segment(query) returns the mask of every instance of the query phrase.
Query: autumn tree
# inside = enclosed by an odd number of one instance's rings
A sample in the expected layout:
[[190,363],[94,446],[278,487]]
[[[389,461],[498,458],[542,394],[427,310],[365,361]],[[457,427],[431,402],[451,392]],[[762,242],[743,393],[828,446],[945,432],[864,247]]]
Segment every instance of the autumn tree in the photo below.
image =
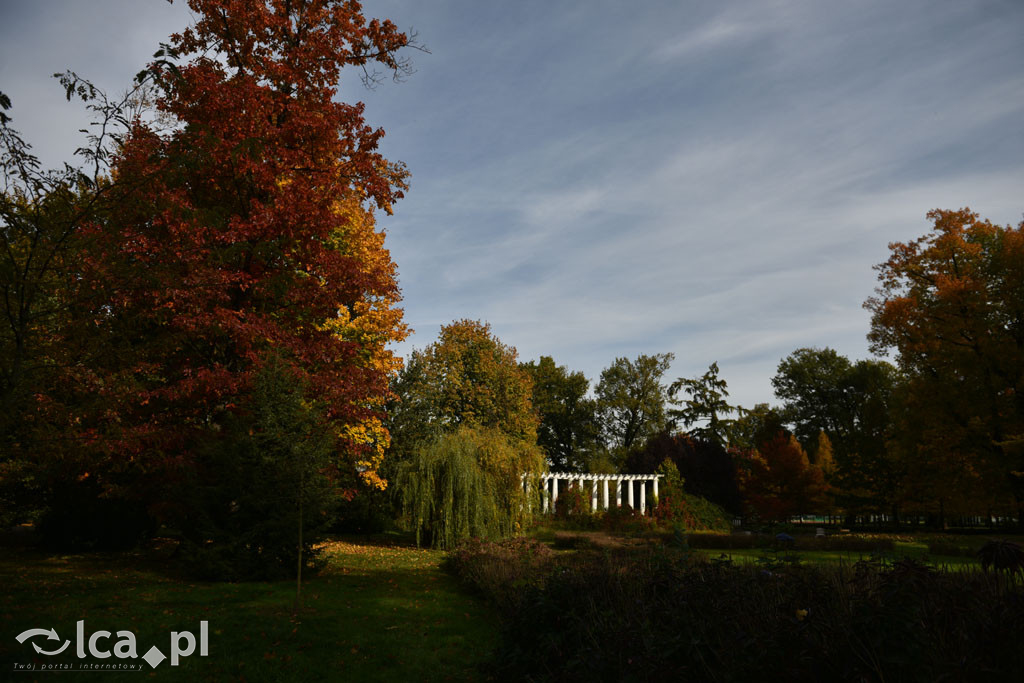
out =
[[893,395],[900,381],[896,369],[888,363],[878,360],[864,360],[852,362],[832,349],[801,348],[781,361],[772,382],[777,397],[783,401],[781,414],[815,461],[819,435],[824,431],[832,447],[837,473],[833,479],[839,504],[852,512],[888,512],[898,517],[898,491],[902,475],[900,466],[889,447],[895,399]]
[[110,423],[108,393],[97,383],[93,368],[123,352],[122,340],[106,333],[93,315],[109,298],[83,276],[93,244],[88,232],[121,207],[122,199],[140,188],[132,179],[110,175],[109,162],[128,131],[138,95],[148,86],[145,78],[119,98],[111,98],[87,81],[69,73],[59,76],[69,99],[82,100],[94,121],[83,143],[60,169],[44,169],[29,143],[13,128],[12,101],[0,92],[0,307],[4,311],[0,323],[0,507],[12,515],[0,514],[0,523],[44,511],[44,527],[67,544],[133,542],[146,511],[111,494],[111,483],[82,473],[96,473],[98,422]]
[[621,461],[632,448],[641,446],[645,440],[663,430],[667,422],[665,407],[667,396],[667,388],[662,379],[674,358],[674,353],[648,355],[642,354],[632,361],[624,357],[616,358],[612,365],[602,371],[596,390],[598,416],[601,420],[606,442]]
[[538,360],[522,364],[522,368],[530,374],[533,386],[532,404],[540,419],[537,442],[544,450],[553,469],[560,471],[585,471],[600,448],[599,437],[599,427],[596,415],[596,401],[587,397],[589,382],[582,372],[571,372],[564,366],[558,366],[550,356],[543,356]]
[[453,431],[463,424],[495,428],[512,441],[536,445],[538,420],[531,403],[532,385],[530,374],[519,365],[515,348],[506,345],[493,335],[489,324],[478,321],[461,320],[442,327],[437,341],[422,350],[414,350],[393,385],[397,399],[389,408],[389,424],[395,434],[396,446],[403,457],[423,443],[433,440],[438,434]]
[[[726,381],[718,376],[719,370],[717,362],[713,362],[705,374],[697,378],[679,378],[669,386],[669,395],[672,403],[681,407],[668,411],[669,418],[680,420],[690,433],[696,438],[715,442],[723,446],[728,444],[730,428],[734,422],[726,417],[739,409],[727,403],[728,393]],[[681,389],[686,396],[677,400],[675,396]]]
[[807,454],[793,435],[780,432],[749,455],[747,467],[741,470],[741,486],[747,505],[758,517],[768,520],[783,521],[796,514],[806,514],[820,511],[825,504],[824,497],[826,486],[820,469],[810,464]]
[[928,215],[933,230],[915,241],[890,244],[891,258],[877,267],[880,283],[876,294],[864,306],[873,313],[869,339],[876,354],[894,351],[911,388],[907,423],[918,427],[922,442],[913,459],[937,457],[949,474],[931,490],[931,497],[941,499],[955,491],[961,477],[982,482],[988,499],[976,501],[979,509],[1012,497],[1020,510],[1024,503],[1024,467],[1017,444],[1024,436],[1024,221],[1016,227],[995,225],[966,208],[957,211],[933,210]]
[[[273,357],[323,409],[336,472],[343,485],[358,479],[371,486],[384,487],[379,471],[388,436],[380,419],[395,361],[386,345],[403,337],[395,272],[373,220],[373,210],[389,211],[405,187],[405,168],[386,159],[376,150],[383,131],[366,125],[362,105],[336,101],[341,70],[348,65],[371,75],[375,64],[399,74],[407,66],[398,53],[410,42],[390,21],[365,20],[358,3],[329,0],[267,1],[189,0],[196,24],[171,38],[140,77],[155,84],[155,109],[174,124],[166,131],[136,117],[111,158],[111,176],[124,191],[117,193],[117,210],[90,220],[78,233],[87,244],[77,275],[85,305],[76,310],[99,338],[116,341],[116,349],[76,369],[79,391],[94,393],[102,403],[81,418],[80,441],[90,448],[88,467],[81,468],[105,490],[137,496],[166,519],[185,525],[195,519],[177,489],[213,463],[208,449],[219,443],[230,450],[227,425],[255,417],[254,379]],[[68,88],[76,92],[81,83],[69,75]]]

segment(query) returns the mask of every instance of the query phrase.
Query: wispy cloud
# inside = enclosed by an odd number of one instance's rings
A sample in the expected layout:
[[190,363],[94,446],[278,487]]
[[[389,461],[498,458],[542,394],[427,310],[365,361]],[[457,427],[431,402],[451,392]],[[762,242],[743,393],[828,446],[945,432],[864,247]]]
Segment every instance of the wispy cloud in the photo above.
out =
[[[1024,171],[1024,59],[1024,5],[989,0],[973,3],[866,0],[850,3],[773,0],[622,3],[614,0],[563,3],[381,0],[366,10],[418,28],[432,55],[417,55],[418,72],[406,83],[370,93],[351,85],[342,96],[366,101],[369,121],[388,130],[384,151],[410,164],[414,186],[393,217],[380,219],[401,275],[407,318],[419,332],[399,350],[431,343],[439,325],[461,317],[483,318],[527,359],[546,353],[593,378],[617,356],[670,351],[677,354],[672,376],[694,376],[717,359],[737,401],[746,405],[772,399],[769,380],[781,358],[800,346],[831,346],[848,355],[864,358],[869,317],[860,305],[875,287],[873,265],[885,259],[887,242],[914,238],[929,228],[923,216],[930,208],[971,206],[999,223],[1019,221]],[[153,45],[137,52],[143,61],[168,31],[171,15],[128,3],[96,3],[86,13],[74,4],[38,3],[0,36],[0,77],[26,88],[32,59],[54,59],[73,66],[94,14],[97,23],[116,7],[120,33]],[[114,61],[133,61],[111,41],[89,46],[89,68],[116,81]],[[65,125],[56,100],[32,113],[53,131],[82,127]],[[77,26],[46,24],[44,6],[75,15]],[[48,139],[45,127],[32,139]]]

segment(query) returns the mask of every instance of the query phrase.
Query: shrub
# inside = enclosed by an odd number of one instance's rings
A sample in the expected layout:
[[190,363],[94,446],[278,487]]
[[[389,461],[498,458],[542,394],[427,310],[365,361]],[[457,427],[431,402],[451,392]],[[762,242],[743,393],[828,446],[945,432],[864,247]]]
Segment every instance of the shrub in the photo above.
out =
[[990,540],[976,553],[982,563],[983,570],[987,572],[990,568],[996,571],[1002,571],[1011,574],[1024,573],[1024,550],[1016,543],[1006,540]]
[[572,481],[567,488],[559,492],[554,508],[556,518],[563,520],[573,517],[591,515],[591,497],[585,493],[579,482]]
[[614,506],[605,511],[601,519],[601,526],[603,530],[611,532],[641,533],[655,529],[656,520],[651,517],[642,515],[639,511],[625,504],[621,506]]
[[496,656],[494,677],[503,680],[667,680],[712,681],[1010,680],[1024,668],[1024,653],[1018,642],[1024,619],[1024,587],[976,572],[944,573],[906,559],[891,565],[862,561],[853,567],[775,566],[770,569],[704,561],[664,548],[638,554],[582,552],[563,557],[547,566],[537,564],[528,576],[516,571],[513,591],[489,584],[487,594],[514,594],[500,604],[505,639]]
[[495,543],[474,538],[462,542],[446,557],[446,564],[449,569],[495,604],[507,608],[513,607],[521,595],[523,587],[541,581],[552,562],[553,552],[544,544],[534,539],[519,537]]
[[673,461],[667,458],[659,465],[657,472],[664,476],[663,486],[652,515],[660,526],[669,527],[681,526],[688,530],[729,530],[731,522],[729,515],[720,507],[699,496],[686,492],[684,487],[685,483]]

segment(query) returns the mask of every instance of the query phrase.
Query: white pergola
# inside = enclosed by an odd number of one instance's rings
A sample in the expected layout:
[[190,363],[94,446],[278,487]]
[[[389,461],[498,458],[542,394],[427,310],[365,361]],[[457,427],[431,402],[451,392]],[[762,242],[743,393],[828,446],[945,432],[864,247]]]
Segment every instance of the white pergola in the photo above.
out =
[[[540,475],[541,495],[541,508],[544,513],[553,512],[558,498],[561,482],[570,487],[573,482],[579,482],[579,486],[585,489],[585,483],[590,481],[591,497],[591,511],[597,511],[599,503],[598,486],[600,482],[602,492],[601,509],[608,509],[610,505],[609,482],[615,482],[614,491],[616,506],[621,507],[623,503],[623,493],[625,492],[626,502],[631,508],[638,509],[645,515],[648,511],[646,494],[649,482],[652,489],[653,498],[657,500],[660,474],[593,474],[548,472]],[[529,498],[530,490],[530,477],[523,475],[524,486]],[[637,495],[639,504],[635,504]]]

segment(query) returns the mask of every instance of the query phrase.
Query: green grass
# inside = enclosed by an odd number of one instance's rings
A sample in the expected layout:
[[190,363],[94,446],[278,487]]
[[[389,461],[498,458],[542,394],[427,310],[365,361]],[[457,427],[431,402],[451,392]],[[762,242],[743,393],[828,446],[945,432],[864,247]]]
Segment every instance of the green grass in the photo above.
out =
[[[919,552],[916,548],[908,547],[898,543],[895,553],[884,553],[883,557],[894,559],[901,557],[910,557],[917,560],[926,561],[937,568],[943,569],[980,568],[980,562],[963,557],[929,556],[925,547],[924,552]],[[802,562],[809,564],[853,564],[860,560],[871,558],[871,553],[856,551],[796,551],[788,554],[798,556]],[[719,558],[722,554],[738,563],[756,563],[760,558],[773,557],[773,553],[760,549],[694,549],[693,552],[702,554],[710,558]],[[779,552],[780,558],[786,553]]]
[[[939,539],[952,545],[961,545],[965,547],[979,547],[986,539],[975,536],[958,536],[946,534],[904,533],[900,534],[874,534],[873,536],[890,539],[894,542],[895,550],[881,555],[886,558],[910,557],[941,569],[957,570],[967,568],[980,568],[980,563],[974,556],[930,554],[928,550],[929,541]],[[654,542],[671,538],[663,532],[632,533],[578,530],[570,524],[549,523],[544,525],[539,525],[531,531],[530,536],[563,550],[574,547],[566,541],[576,536],[598,547],[616,545],[610,541]],[[870,551],[842,551],[836,550],[822,551],[801,549],[793,552],[805,563],[819,564],[852,563],[872,557]],[[759,548],[734,548],[728,549],[694,548],[693,552],[702,554],[710,558],[717,558],[723,554],[739,563],[753,563],[764,557],[772,556],[770,552]],[[1024,540],[1015,536],[1005,536],[1017,542]]]
[[[313,681],[479,680],[479,669],[497,643],[497,628],[490,608],[463,590],[454,579],[439,568],[442,552],[396,545],[393,538],[364,539],[348,538],[328,543],[328,567],[304,585],[303,609],[293,613],[295,582],[202,583],[184,580],[168,571],[171,565],[141,554],[95,553],[65,556],[45,555],[31,550],[4,548],[0,555],[0,580],[5,588],[0,603],[0,679],[6,676],[15,662],[78,663],[73,644],[61,654],[50,658],[34,654],[28,641],[20,646],[14,636],[29,628],[55,628],[62,640],[74,637],[76,620],[84,619],[86,632],[128,630],[135,633],[140,658],[153,644],[169,655],[170,631],[189,630],[198,637],[201,619],[209,622],[209,657],[201,658],[197,652],[172,669],[168,660],[148,672],[166,680]],[[48,674],[18,674],[18,680],[51,680]],[[108,676],[108,672],[75,675],[75,679]],[[49,649],[56,641],[34,640]],[[142,661],[110,659],[105,662]]]

